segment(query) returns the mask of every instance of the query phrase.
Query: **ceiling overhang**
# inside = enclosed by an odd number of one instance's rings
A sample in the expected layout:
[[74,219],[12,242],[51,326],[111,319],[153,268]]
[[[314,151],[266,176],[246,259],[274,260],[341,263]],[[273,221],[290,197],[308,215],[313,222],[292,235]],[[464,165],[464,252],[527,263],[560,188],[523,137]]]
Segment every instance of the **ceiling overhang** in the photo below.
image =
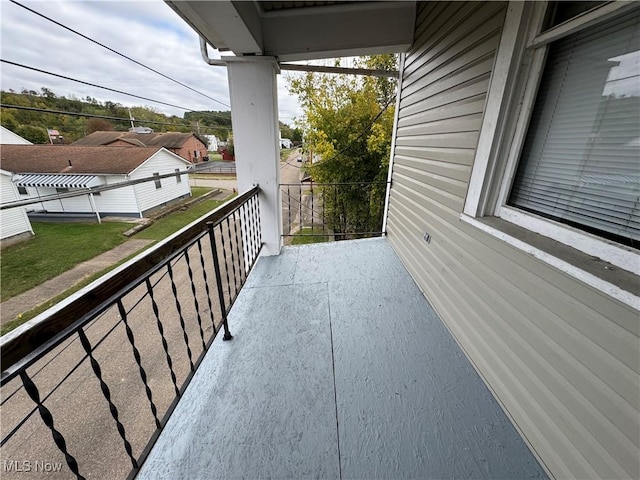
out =
[[282,61],[288,61],[398,52],[407,50],[412,45],[415,22],[416,1],[362,1],[340,2],[288,2],[222,1],[205,2],[197,0],[165,0],[168,5],[211,45],[221,51],[230,51],[237,55],[258,55],[273,56]]

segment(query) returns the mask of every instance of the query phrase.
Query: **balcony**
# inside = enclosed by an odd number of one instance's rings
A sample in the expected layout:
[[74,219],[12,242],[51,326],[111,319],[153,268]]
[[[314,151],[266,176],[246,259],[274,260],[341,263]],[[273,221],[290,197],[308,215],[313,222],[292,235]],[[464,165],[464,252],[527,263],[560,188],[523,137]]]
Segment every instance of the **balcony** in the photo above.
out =
[[[60,473],[49,471],[47,479],[72,477],[161,479],[192,478],[546,478],[545,473],[383,237],[284,248],[280,256],[260,257],[252,268],[259,247],[249,232],[258,233],[251,219],[256,210],[255,192],[225,207],[208,227],[192,225],[182,236],[183,247],[152,266],[151,272],[131,281],[127,291],[110,296],[84,320],[65,328],[47,351],[25,356],[18,367],[3,372],[2,403],[2,456],[6,478],[12,478],[26,461],[63,466]],[[226,323],[234,340],[225,342],[221,334]],[[216,248],[211,256],[207,237]]]

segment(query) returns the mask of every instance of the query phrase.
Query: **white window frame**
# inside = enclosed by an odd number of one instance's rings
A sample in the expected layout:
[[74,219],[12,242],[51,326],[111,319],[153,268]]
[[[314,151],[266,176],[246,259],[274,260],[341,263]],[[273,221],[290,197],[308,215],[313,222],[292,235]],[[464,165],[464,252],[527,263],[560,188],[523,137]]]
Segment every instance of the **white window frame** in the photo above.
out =
[[[522,241],[488,227],[478,219],[485,216],[494,216],[558,241],[640,276],[640,255],[634,249],[506,204],[507,198],[513,181],[535,102],[539,83],[543,73],[549,44],[568,35],[640,7],[640,3],[615,1],[602,5],[543,32],[542,28],[549,2],[510,2],[495,62],[468,191],[461,219],[530,253],[531,247],[525,247]],[[577,273],[575,266],[549,259],[549,255],[541,253],[538,257],[595,286],[610,293],[610,285]]]

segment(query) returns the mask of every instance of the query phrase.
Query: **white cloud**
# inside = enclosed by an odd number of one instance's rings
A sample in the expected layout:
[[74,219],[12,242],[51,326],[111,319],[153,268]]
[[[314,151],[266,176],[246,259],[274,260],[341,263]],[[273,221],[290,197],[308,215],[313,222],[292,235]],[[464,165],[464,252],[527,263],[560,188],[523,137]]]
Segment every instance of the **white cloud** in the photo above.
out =
[[[206,65],[200,56],[197,34],[161,0],[115,1],[20,1],[27,6],[197,90],[229,106],[229,92],[226,68]],[[85,81],[196,110],[229,110],[225,106],[178,85],[68,31],[14,4],[1,0],[0,5],[0,52],[3,59],[19,63]],[[163,113],[181,115],[185,111],[137,99],[2,63],[0,67],[0,87],[4,90],[37,90],[45,86],[59,95],[81,97],[91,96],[101,101],[111,100],[127,106],[148,105]],[[296,99],[287,93],[285,79],[280,76],[278,82],[280,119],[290,125],[294,118],[302,114]]]

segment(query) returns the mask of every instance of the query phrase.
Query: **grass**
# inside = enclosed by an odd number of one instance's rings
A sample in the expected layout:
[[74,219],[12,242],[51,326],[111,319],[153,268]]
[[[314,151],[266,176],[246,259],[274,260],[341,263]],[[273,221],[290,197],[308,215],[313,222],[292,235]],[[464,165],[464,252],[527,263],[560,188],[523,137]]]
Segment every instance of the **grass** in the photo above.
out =
[[136,234],[136,238],[148,239],[158,241],[163,239],[195,220],[226,202],[228,199],[222,201],[218,200],[206,200],[199,204],[195,205],[184,211],[179,211],[157,220],[150,226]]
[[305,227],[296,233],[308,235],[306,236],[296,236],[292,237],[292,245],[301,245],[315,243],[321,243],[329,241],[329,237],[321,234],[323,230],[315,228]]
[[139,251],[112,265],[84,279],[55,297],[28,311],[21,314],[15,319],[5,324],[0,327],[0,337],[40,314],[71,295],[125,262],[137,255],[147,247]]
[[283,149],[285,148],[281,149],[280,150],[280,160],[282,161],[286,161],[292,151],[297,150],[297,148]]
[[201,196],[211,191],[213,189],[209,187],[197,187],[193,186],[195,187],[191,187],[191,193],[193,198],[196,198]]
[[28,290],[68,270],[77,264],[109,250],[127,240],[122,234],[132,226],[126,223],[104,223],[100,224],[84,223],[60,223],[32,222],[35,236],[24,242],[3,249],[0,259],[0,301],[4,301]]
[[208,152],[208,156],[210,161],[222,161],[222,154],[212,152]]
[[[79,263],[114,247],[127,240],[122,233],[130,228],[130,224],[121,223],[83,224],[67,223],[59,224],[32,222],[36,236],[27,241],[3,250],[1,258],[2,301],[25,291],[71,268]],[[231,195],[225,200],[206,200],[184,211],[179,210],[158,220],[148,228],[138,233],[135,237],[159,241],[235,196]],[[86,278],[57,296],[22,314],[17,318],[0,327],[1,336],[48,309],[141,252],[143,249],[126,258]],[[203,188],[191,193],[198,197],[211,189]],[[51,251],[51,245],[56,246],[61,253]],[[57,247],[61,244],[67,246],[61,250]]]

